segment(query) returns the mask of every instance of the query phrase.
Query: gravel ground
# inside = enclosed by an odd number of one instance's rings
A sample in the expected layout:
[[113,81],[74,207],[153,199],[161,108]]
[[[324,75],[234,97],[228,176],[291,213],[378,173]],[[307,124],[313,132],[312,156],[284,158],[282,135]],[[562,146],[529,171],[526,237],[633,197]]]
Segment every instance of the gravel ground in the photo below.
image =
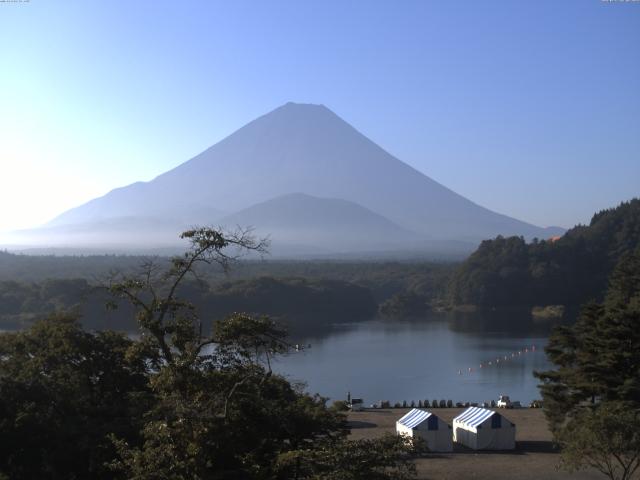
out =
[[[583,471],[571,474],[558,469],[560,458],[551,441],[552,437],[541,409],[537,409],[499,410],[507,419],[516,424],[516,450],[508,452],[476,452],[454,443],[454,453],[444,454],[429,454],[424,458],[416,460],[419,479],[472,479],[547,480],[578,480],[604,479],[602,475],[594,471]],[[374,409],[361,412],[351,412],[348,416],[351,428],[351,439],[372,438],[388,432],[395,433],[395,422],[410,409]],[[448,423],[464,409],[452,408],[433,409],[433,412]]]

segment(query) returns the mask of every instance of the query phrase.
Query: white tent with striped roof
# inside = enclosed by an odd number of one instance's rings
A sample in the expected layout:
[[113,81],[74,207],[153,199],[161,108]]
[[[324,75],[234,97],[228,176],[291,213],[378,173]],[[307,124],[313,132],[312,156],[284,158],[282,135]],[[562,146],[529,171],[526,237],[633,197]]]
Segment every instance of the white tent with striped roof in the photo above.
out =
[[453,446],[451,431],[451,426],[435,415],[431,412],[418,409],[413,409],[396,421],[396,430],[399,435],[405,435],[411,438],[420,437],[425,441],[429,450],[435,452],[452,452]]
[[515,425],[499,413],[487,409],[476,407],[470,407],[453,419],[453,441],[461,444],[475,450],[510,450],[515,449],[515,436],[516,430]]

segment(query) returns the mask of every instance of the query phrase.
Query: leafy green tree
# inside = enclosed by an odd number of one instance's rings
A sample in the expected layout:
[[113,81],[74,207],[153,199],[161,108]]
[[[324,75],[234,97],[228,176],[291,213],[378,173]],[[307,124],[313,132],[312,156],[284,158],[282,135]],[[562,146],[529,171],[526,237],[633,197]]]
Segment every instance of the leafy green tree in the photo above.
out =
[[[233,479],[320,478],[406,478],[414,469],[410,462],[413,451],[398,438],[353,442],[347,441],[344,415],[326,407],[326,399],[308,394],[271,370],[272,359],[291,350],[283,328],[267,317],[236,313],[207,326],[194,306],[180,296],[189,277],[198,278],[197,265],[214,263],[226,269],[235,256],[247,251],[264,251],[264,244],[244,232],[228,235],[212,229],[195,229],[182,234],[192,244],[185,256],[173,258],[168,269],[148,261],[139,273],[112,278],[108,290],[119,299],[126,299],[135,309],[141,335],[136,340],[112,332],[88,333],[71,317],[56,317],[37,324],[25,332],[0,334],[0,474],[17,479],[43,478],[62,479],[100,478],[155,479]],[[284,467],[287,458],[295,458],[295,468]]]
[[120,334],[112,332],[89,333],[82,330],[76,319],[68,316],[53,316],[22,332],[4,333],[0,335],[0,453],[0,471],[12,478],[45,478],[58,479],[91,478],[114,478],[104,464],[115,456],[115,448],[108,438],[108,434],[114,434],[130,442],[138,442],[144,414],[151,403],[151,394],[148,384],[148,354],[141,345]]
[[197,276],[196,267],[199,263],[216,263],[226,270],[233,258],[225,252],[229,247],[263,252],[265,245],[244,233],[228,236],[211,229],[196,229],[183,234],[191,243],[191,249],[182,257],[174,258],[169,271],[163,272],[148,263],[140,276],[124,278],[112,282],[109,288],[116,295],[129,300],[137,310],[137,318],[146,341],[159,352],[159,368],[149,383],[158,401],[147,416],[142,445],[134,446],[115,438],[121,459],[113,463],[113,468],[132,478],[206,478],[214,475],[218,478],[239,478],[268,477],[275,454],[321,435],[341,434],[343,419],[339,414],[326,408],[324,398],[307,396],[271,371],[271,363],[274,356],[287,352],[290,346],[286,340],[286,332],[269,318],[235,314],[216,323],[208,335],[193,305],[179,297],[181,284],[190,275]]
[[628,480],[632,479],[640,466],[640,411],[615,402],[603,402],[595,408],[585,408],[578,412],[575,417],[567,426],[558,437],[562,446],[562,457],[564,465],[571,471],[576,471],[588,467],[594,468],[613,480]]
[[331,407],[333,410],[341,412],[345,412],[349,411],[349,407],[346,401],[344,400],[338,400],[334,401]]
[[311,448],[288,451],[280,455],[277,464],[278,473],[283,478],[323,480],[405,480],[415,477],[416,467],[412,458],[424,450],[424,445],[401,436],[388,434],[378,439],[368,439],[349,441],[342,438],[319,441]]

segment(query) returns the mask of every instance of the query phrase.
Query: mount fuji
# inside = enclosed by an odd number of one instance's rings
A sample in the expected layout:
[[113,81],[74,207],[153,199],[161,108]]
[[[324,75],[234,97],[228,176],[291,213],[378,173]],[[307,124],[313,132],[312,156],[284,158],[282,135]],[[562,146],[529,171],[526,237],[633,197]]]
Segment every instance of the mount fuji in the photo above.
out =
[[402,251],[442,253],[451,245],[467,245],[470,252],[482,239],[503,235],[546,238],[564,232],[556,227],[542,228],[489,210],[456,193],[391,155],[323,105],[287,103],[248,124],[193,158],[147,182],[139,182],[117,189],[63,213],[42,228],[21,233],[53,246],[62,242],[68,246],[132,245],[163,246],[171,243],[179,231],[191,225],[254,226],[257,235],[273,235],[272,244],[279,253],[286,256],[288,245],[298,254],[391,251]]

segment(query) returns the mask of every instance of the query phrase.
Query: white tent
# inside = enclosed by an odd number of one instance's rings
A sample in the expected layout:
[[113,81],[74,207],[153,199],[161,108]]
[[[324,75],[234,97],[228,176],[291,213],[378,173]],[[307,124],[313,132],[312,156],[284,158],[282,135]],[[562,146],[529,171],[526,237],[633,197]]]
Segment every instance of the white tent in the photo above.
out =
[[453,441],[464,445],[475,450],[510,450],[515,448],[515,425],[500,414],[491,410],[477,407],[470,407],[453,419]]
[[451,452],[453,448],[451,429],[449,425],[431,412],[418,409],[412,409],[405,415],[396,422],[396,430],[398,434],[405,435],[412,438],[419,437],[425,440],[429,450],[436,452]]

